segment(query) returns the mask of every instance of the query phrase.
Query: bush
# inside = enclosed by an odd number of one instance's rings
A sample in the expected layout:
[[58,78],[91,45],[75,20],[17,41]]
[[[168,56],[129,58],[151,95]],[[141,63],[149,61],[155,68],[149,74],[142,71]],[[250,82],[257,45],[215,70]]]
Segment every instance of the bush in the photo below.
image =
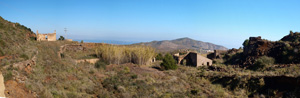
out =
[[247,38],[243,43],[244,48],[245,47],[248,46],[249,40]]
[[62,36],[59,36],[61,37],[57,40],[61,40],[61,41],[66,39]]
[[8,73],[4,75],[4,79],[5,81],[13,79],[13,75],[11,71],[8,72]]
[[178,68],[178,67],[175,60],[172,56],[171,54],[166,54],[164,58],[163,59],[163,63],[162,61],[161,66],[163,70],[167,70],[172,69],[173,70]]
[[26,60],[30,59],[29,58],[26,54],[22,54],[21,56],[20,54],[20,57]]
[[163,60],[163,57],[161,53],[159,53],[156,57],[155,59],[158,60]]
[[107,66],[108,64],[104,62],[99,60],[99,61],[96,62],[95,65],[96,68],[101,68],[105,69],[106,68],[106,64]]
[[254,65],[249,69],[255,70],[259,70],[263,71],[267,69],[265,68],[268,68],[272,66],[274,64],[275,60],[274,58],[266,56],[263,56],[259,58],[254,62]]

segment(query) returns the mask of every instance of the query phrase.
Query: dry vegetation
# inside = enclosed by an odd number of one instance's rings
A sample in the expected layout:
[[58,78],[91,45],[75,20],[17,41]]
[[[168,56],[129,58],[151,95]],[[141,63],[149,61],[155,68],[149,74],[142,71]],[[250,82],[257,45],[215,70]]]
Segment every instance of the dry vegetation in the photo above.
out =
[[[57,54],[60,50],[60,46],[68,44],[79,44],[75,42],[60,41],[52,42],[37,42],[27,37],[23,37],[32,32],[29,29],[17,23],[14,28],[13,23],[5,22],[2,18],[0,26],[0,56],[9,56],[0,60],[1,68],[5,81],[13,81],[22,86],[23,91],[36,97],[49,98],[76,98],[89,97],[112,98],[150,97],[175,98],[184,98],[189,97],[194,98],[198,97],[202,98],[213,97],[231,98],[235,97],[239,98],[248,97],[299,97],[300,91],[296,81],[296,86],[292,83],[278,84],[281,85],[294,86],[295,89],[282,90],[282,88],[276,88],[270,81],[284,80],[283,78],[292,79],[290,81],[299,80],[300,72],[300,65],[291,65],[282,67],[278,65],[274,66],[265,66],[264,64],[271,65],[267,61],[273,61],[266,59],[261,60],[257,64],[262,66],[263,70],[258,71],[235,67],[230,65],[223,65],[223,61],[215,61],[218,63],[210,67],[202,67],[196,68],[194,67],[180,66],[175,70],[169,70],[161,71],[152,67],[159,67],[161,62],[149,63],[156,54],[154,49],[149,47],[141,46],[102,45],[82,51],[67,51],[63,53],[64,56],[60,59]],[[22,69],[12,66],[16,63],[32,59],[35,54],[37,58],[36,64],[32,66],[31,72],[27,72]],[[97,58],[102,59],[95,64],[85,63],[76,63],[75,60],[80,59]],[[229,58],[238,59],[240,56],[229,55]],[[9,92],[18,95],[25,95],[20,92]],[[159,55],[160,60],[163,59],[162,55]],[[13,90],[16,88],[9,88]]]
[[132,63],[140,65],[149,65],[151,61],[155,56],[155,51],[153,48],[145,46],[129,46],[111,45],[102,45],[104,46],[97,47],[95,51],[96,51],[97,56],[104,61],[108,62],[110,64],[117,64],[128,63]]

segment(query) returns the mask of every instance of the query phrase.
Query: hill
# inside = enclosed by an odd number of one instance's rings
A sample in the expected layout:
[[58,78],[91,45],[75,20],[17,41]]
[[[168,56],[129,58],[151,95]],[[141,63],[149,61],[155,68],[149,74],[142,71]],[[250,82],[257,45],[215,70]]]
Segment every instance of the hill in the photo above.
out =
[[[263,71],[245,69],[234,65],[227,65],[217,62],[212,66],[204,66],[196,68],[181,65],[175,70],[161,70],[160,64],[164,61],[157,60],[152,64],[142,63],[149,61],[149,55],[153,57],[153,49],[149,47],[139,46],[119,45],[115,45],[96,43],[82,43],[67,41],[34,41],[34,34],[30,29],[17,23],[12,23],[1,18],[0,21],[1,48],[2,53],[0,56],[0,78],[2,73],[4,80],[5,91],[0,92],[9,98],[79,98],[83,97],[94,98],[125,98],[140,97],[169,98],[201,97],[206,98],[214,97],[218,98],[229,97],[243,97],[300,97],[299,92],[300,67],[299,63],[287,66],[277,67],[270,67]],[[286,57],[296,57],[290,59],[293,61],[299,61],[298,51],[299,47],[294,47],[294,45],[300,45],[298,41],[300,33],[292,33],[282,40],[286,40],[274,45],[270,42],[260,39],[256,41],[252,38],[243,46],[251,50],[247,55],[272,53],[267,51],[266,46],[279,46],[273,49],[288,49]],[[200,48],[200,41],[196,41],[188,38],[182,38],[177,40],[165,41],[155,41],[162,46],[166,45],[175,48],[210,49],[208,48],[219,49],[222,47],[210,46],[211,43],[204,44]],[[229,51],[226,57],[234,59],[231,61],[238,61],[241,57]],[[240,49],[240,55],[244,50]],[[95,59],[99,61],[93,62]],[[0,85],[4,85],[1,81]]]
[[[14,55],[19,53],[22,51],[18,51],[20,47],[25,45],[29,43],[27,42],[30,42],[30,39],[34,39],[35,38],[35,34],[28,28],[18,23],[16,23],[10,22],[4,19],[0,16],[0,56],[9,55]],[[15,51],[12,51],[13,50]]]
[[189,49],[200,50],[198,49],[207,50],[227,50],[227,48],[223,46],[219,45],[216,45],[211,43],[199,41],[190,38],[184,37],[186,38],[181,38],[173,40],[154,41],[150,42],[140,43],[135,44],[138,45],[144,45],[153,47],[160,51],[164,52],[167,51],[171,51],[181,49]]

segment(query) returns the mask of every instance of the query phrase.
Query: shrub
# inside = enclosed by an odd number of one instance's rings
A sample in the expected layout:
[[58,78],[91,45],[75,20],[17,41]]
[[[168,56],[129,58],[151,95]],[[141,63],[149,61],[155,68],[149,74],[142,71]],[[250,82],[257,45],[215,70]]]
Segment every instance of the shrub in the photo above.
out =
[[66,39],[62,36],[59,36],[61,37],[57,40],[61,40],[61,41]]
[[26,60],[30,59],[29,58],[26,54],[21,54],[20,57]]
[[268,68],[272,66],[274,64],[275,60],[274,58],[266,56],[263,56],[259,58],[255,61],[253,66],[249,68],[255,70],[259,70],[263,71],[267,69],[265,68]]
[[131,76],[132,79],[137,79],[139,77],[135,74],[134,74],[132,75]]
[[164,58],[163,59],[163,63],[162,61],[161,66],[163,70],[167,70],[172,69],[173,70],[178,68],[178,67],[175,60],[172,56],[171,54],[166,54]]
[[245,47],[248,46],[249,40],[247,38],[243,43],[244,48]]
[[163,57],[161,53],[159,53],[156,57],[155,59],[158,60],[163,60]]
[[99,61],[96,62],[95,65],[96,68],[101,68],[105,69],[106,68],[106,64],[107,66],[108,64],[104,62],[99,60]]
[[8,72],[8,73],[4,75],[4,79],[5,81],[13,79],[13,75],[11,71]]

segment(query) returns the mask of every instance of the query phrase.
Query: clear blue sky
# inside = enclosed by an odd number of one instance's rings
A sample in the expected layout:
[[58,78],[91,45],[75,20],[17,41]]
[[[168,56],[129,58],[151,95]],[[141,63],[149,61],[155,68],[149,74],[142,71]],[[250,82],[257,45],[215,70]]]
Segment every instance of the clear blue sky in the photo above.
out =
[[[41,33],[49,33],[56,30],[58,36],[62,35],[72,39],[107,40],[132,41],[137,42],[141,42],[157,40],[167,40],[185,37],[189,37],[193,39],[209,42],[225,46],[229,48],[237,48],[242,46],[242,42],[250,36],[261,36],[266,39],[273,40],[278,40],[289,33],[290,30],[299,31],[300,27],[300,0],[77,0],[0,0],[0,15],[7,20],[20,23],[30,28],[35,32],[37,29]],[[64,32],[64,28],[68,28],[67,35]]]

